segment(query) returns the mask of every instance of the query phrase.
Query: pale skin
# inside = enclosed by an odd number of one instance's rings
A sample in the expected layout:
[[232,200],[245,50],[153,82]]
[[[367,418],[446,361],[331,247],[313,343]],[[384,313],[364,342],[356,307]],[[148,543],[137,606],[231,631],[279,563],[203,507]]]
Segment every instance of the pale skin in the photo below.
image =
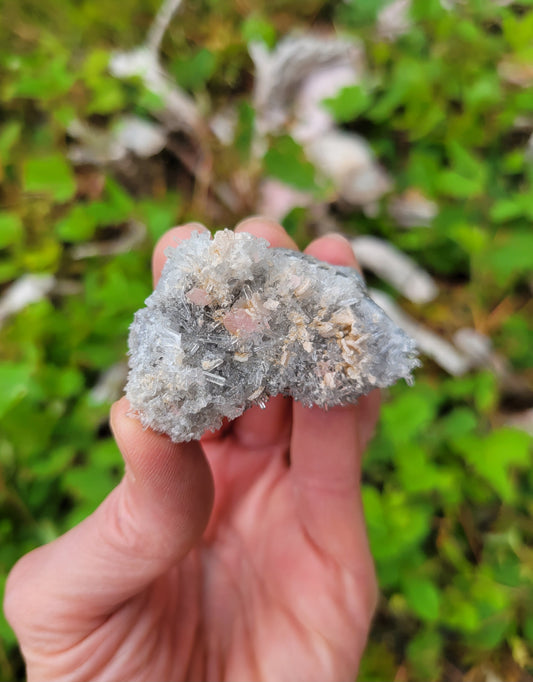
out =
[[[253,408],[215,434],[209,433],[199,442],[175,445],[167,437],[142,428],[138,421],[127,416],[129,405],[124,397],[111,410],[111,427],[125,462],[124,479],[92,515],[63,536],[23,557],[9,574],[4,610],[20,642],[30,682],[100,680],[105,682],[227,680],[232,682],[275,681],[354,681],[378,597],[362,512],[360,478],[361,456],[376,424],[380,398],[375,391],[354,406],[330,409],[308,408],[281,396],[271,399],[264,410]],[[356,266],[349,243],[341,237],[329,236],[313,241],[306,252],[331,263]],[[250,218],[235,228],[266,238],[274,246],[297,248],[281,226],[263,218]],[[154,282],[158,280],[165,258],[163,251],[202,227],[192,224],[173,229],[158,242],[153,259]]]

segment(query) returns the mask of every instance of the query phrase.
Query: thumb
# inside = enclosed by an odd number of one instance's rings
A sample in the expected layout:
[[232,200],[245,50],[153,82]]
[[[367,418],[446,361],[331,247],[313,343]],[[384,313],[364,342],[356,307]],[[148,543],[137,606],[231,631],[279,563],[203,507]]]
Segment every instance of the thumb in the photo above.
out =
[[121,482],[92,515],[63,536],[23,557],[11,572],[6,588],[5,609],[7,618],[20,638],[28,631],[64,632],[75,636],[92,627],[126,601],[140,592],[185,555],[200,538],[208,522],[213,502],[213,483],[210,468],[198,443],[174,444],[167,437],[144,429],[138,421],[128,417],[129,402],[124,398],[112,407],[111,424],[118,445],[125,459],[126,472]]

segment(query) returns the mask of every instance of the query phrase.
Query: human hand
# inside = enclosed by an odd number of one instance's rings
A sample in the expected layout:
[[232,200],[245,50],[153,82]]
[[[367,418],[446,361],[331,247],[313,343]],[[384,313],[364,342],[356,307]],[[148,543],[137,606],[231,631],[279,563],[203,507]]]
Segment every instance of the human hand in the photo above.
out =
[[[352,406],[332,409],[307,408],[282,396],[271,399],[264,410],[254,407],[226,427],[198,442],[177,444],[126,416],[130,405],[124,397],[112,407],[111,426],[126,465],[124,479],[93,514],[63,536],[23,557],[11,572],[6,590],[5,612],[19,640],[27,666],[28,681],[94,680],[115,681],[228,680],[232,682],[257,680],[326,681],[354,680],[378,596],[364,525],[360,491],[361,456],[375,425],[380,402],[376,391]],[[335,264],[356,265],[347,240],[329,236],[314,241],[305,252]],[[252,218],[235,228],[265,238],[274,246],[297,248],[282,228],[266,219]],[[154,278],[157,282],[165,259],[163,251],[201,227],[190,225],[172,229],[161,239],[153,254]]]

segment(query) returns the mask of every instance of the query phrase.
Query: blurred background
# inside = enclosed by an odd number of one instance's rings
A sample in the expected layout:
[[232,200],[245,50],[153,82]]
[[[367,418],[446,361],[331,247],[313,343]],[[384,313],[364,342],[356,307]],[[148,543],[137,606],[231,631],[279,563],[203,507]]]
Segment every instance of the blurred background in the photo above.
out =
[[[124,0],[110,8],[108,0],[0,0],[0,588],[16,558],[38,545],[50,541],[89,514],[120,479],[123,464],[106,424],[110,403],[120,396],[126,373],[127,326],[151,289],[150,257],[155,241],[171,226],[194,219],[218,230],[259,211],[280,220],[302,248],[317,235],[339,230],[351,239],[375,299],[417,339],[424,359],[413,389],[399,384],[385,394],[380,426],[364,464],[364,503],[382,596],[359,678],[364,681],[533,681],[533,473],[531,454],[533,426],[533,0],[183,0]],[[0,616],[0,680],[23,679],[23,669],[12,631]]]

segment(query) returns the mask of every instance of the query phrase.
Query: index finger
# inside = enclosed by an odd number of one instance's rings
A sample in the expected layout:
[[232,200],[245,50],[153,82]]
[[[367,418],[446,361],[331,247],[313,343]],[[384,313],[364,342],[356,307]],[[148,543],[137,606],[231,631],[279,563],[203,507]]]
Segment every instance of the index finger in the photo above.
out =
[[[362,453],[368,431],[367,422],[375,423],[378,407],[376,400],[365,397],[357,404],[325,410],[315,406],[308,408],[297,402],[293,404],[293,424],[291,444],[291,471],[302,521],[315,542],[341,557],[351,547],[360,550],[366,547],[366,534],[363,520],[360,493],[360,472]],[[306,249],[306,253],[334,264],[358,267],[349,242],[341,236],[325,236],[315,241]]]

